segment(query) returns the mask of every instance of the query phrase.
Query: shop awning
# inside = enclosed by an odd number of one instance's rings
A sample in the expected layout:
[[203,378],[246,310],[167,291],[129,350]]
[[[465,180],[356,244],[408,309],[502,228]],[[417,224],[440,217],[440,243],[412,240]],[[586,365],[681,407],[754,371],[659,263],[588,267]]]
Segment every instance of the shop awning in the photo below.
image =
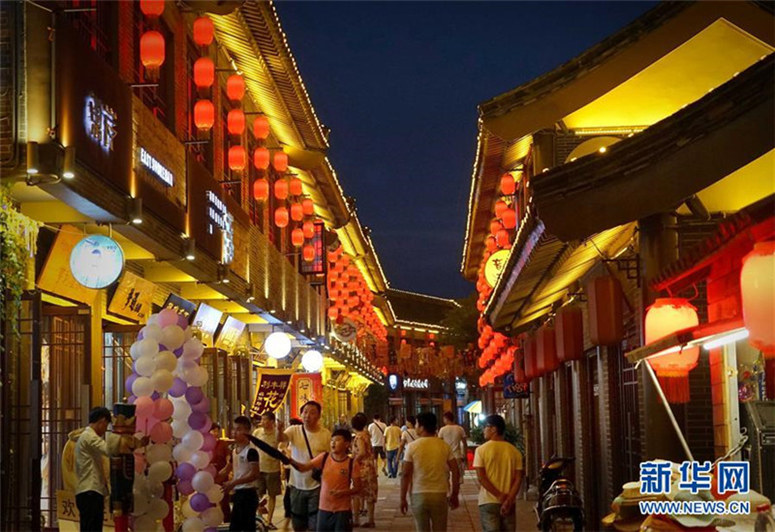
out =
[[710,324],[702,324],[695,327],[678,331],[639,348],[628,352],[625,356],[632,363],[655,357],[677,352],[687,348],[701,346],[707,350],[713,349],[748,337],[748,330],[744,327],[742,319],[734,319],[714,322]]
[[463,409],[466,412],[473,414],[481,414],[482,410],[482,400],[475,400],[466,405]]

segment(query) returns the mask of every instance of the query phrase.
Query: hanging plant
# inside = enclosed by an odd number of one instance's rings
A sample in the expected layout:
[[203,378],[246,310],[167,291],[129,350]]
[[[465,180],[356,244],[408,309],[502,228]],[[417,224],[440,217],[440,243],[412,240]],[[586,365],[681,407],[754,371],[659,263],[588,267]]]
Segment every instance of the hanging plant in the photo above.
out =
[[[1,322],[9,324],[14,334],[18,334],[18,316],[20,312],[22,295],[27,284],[28,268],[30,261],[36,252],[36,245],[39,228],[42,224],[20,213],[14,206],[10,193],[10,184],[0,186],[0,311]],[[4,331],[0,330],[0,340]],[[4,348],[0,342],[0,352]]]

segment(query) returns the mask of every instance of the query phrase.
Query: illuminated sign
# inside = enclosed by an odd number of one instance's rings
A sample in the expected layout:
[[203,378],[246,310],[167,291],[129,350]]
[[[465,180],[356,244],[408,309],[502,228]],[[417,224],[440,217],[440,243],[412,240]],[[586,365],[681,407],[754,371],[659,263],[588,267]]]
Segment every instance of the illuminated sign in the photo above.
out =
[[403,382],[404,388],[413,389],[429,389],[430,384],[428,379],[420,379],[406,378]]
[[493,287],[497,281],[508,260],[509,254],[509,250],[504,249],[496,252],[491,255],[486,262],[484,274],[487,284],[491,287]]
[[208,205],[207,209],[208,221],[208,233],[213,235],[216,227],[221,230],[222,238],[222,261],[225,265],[231,263],[234,257],[234,252],[233,225],[234,220],[233,216],[229,213],[225,203],[213,192],[208,190],[207,195]]
[[117,114],[109,105],[105,104],[95,97],[91,92],[86,98],[84,111],[84,123],[88,136],[101,146],[104,151],[109,152],[113,152],[113,141],[117,134]]
[[124,264],[124,257],[123,250],[117,242],[105,235],[90,235],[77,242],[70,255],[70,267],[72,274],[76,281],[87,288],[100,289],[108,286],[115,282],[121,274]]
[[462,394],[466,392],[467,390],[467,382],[465,379],[459,378],[455,380],[455,388],[457,392]]
[[357,337],[357,326],[355,322],[348,318],[343,318],[340,323],[335,323],[332,332],[335,338],[341,342],[346,343],[352,342]]
[[395,391],[399,388],[400,382],[400,376],[396,374],[390,374],[388,377],[388,386],[391,391]]
[[157,177],[162,183],[169,187],[173,186],[174,182],[174,177],[171,171],[164,166],[141,146],[139,149],[139,156],[141,164]]
[[193,326],[199,329],[202,335],[202,340],[205,345],[213,345],[213,339],[216,330],[220,323],[222,312],[204,303],[200,303],[192,322]]

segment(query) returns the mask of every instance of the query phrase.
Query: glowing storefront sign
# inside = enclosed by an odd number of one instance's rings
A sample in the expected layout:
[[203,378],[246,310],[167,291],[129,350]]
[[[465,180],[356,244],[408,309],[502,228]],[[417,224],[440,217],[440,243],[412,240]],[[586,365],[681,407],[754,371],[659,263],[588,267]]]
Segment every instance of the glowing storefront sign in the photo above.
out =
[[225,203],[212,191],[207,190],[207,195],[208,205],[207,209],[208,223],[208,233],[213,235],[217,226],[221,231],[222,237],[222,261],[225,265],[231,263],[234,257],[234,252],[233,225],[234,220],[233,216],[229,213]]
[[428,379],[424,379],[406,378],[403,382],[404,388],[417,389],[429,389],[430,384]]
[[117,114],[112,108],[95,97],[91,92],[86,98],[84,112],[84,124],[89,137],[100,145],[105,152],[113,152],[113,141],[117,134]]
[[159,179],[163,183],[168,187],[172,187],[174,183],[174,177],[171,171],[164,166],[148,152],[144,148],[140,147],[139,150],[139,156],[141,164],[145,167]]
[[105,235],[90,235],[77,242],[70,255],[70,267],[72,274],[76,281],[87,288],[98,289],[104,288],[115,282],[121,274],[124,266],[124,257],[123,250],[117,242]]

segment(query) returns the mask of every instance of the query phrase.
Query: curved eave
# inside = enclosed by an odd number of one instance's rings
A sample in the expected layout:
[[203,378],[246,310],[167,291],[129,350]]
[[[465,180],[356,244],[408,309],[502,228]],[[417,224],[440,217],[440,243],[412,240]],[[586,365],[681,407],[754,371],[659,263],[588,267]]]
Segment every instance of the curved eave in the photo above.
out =
[[773,100],[775,83],[775,54],[771,54],[744,72],[681,111],[641,132],[610,147],[604,155],[593,154],[556,168],[533,179],[533,200],[547,229],[563,241],[584,238],[599,231],[661,212],[671,211],[688,198],[773,149],[775,145],[775,132],[772,125],[775,108]]
[[494,135],[506,139],[514,139],[543,128],[548,127],[618,86],[679,46],[720,18],[724,18],[764,42],[772,44],[774,39],[771,13],[761,6],[751,2],[663,2],[615,34],[554,70],[515,89],[481,104],[479,108],[483,126]]

